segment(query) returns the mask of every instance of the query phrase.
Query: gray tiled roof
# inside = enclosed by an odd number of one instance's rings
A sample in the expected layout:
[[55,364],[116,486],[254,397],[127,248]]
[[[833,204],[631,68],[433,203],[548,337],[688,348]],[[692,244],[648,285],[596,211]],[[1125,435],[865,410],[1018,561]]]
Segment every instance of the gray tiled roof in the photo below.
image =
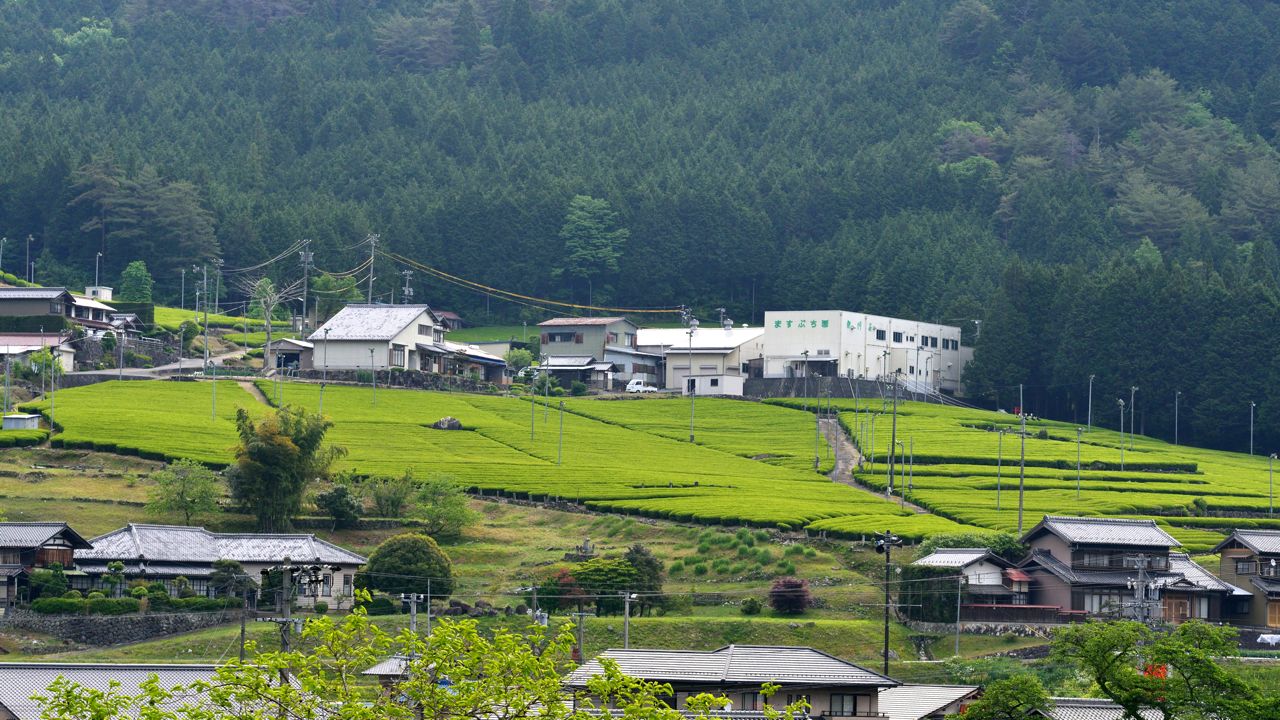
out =
[[919,720],[973,694],[981,688],[977,686],[959,685],[938,685],[904,684],[899,686],[881,689],[878,695],[878,712],[887,716],[889,720]]
[[62,522],[16,522],[12,523],[0,523],[0,548],[27,548],[38,547],[58,535],[63,534],[68,541],[75,547],[90,547],[89,543]]
[[1234,595],[1244,597],[1251,596],[1249,592],[1220,579],[1192,560],[1187,553],[1169,553],[1169,568],[1170,572],[1179,574],[1194,585],[1204,590],[1229,592]]
[[[1088,698],[1051,698],[1055,708],[1046,715],[1054,720],[1125,720],[1126,714],[1120,706],[1109,700]],[[1146,720],[1155,720],[1161,716],[1157,710],[1144,710],[1139,713]]]
[[1006,561],[991,554],[987,548],[939,548],[929,555],[915,561],[911,565],[931,567],[963,567],[981,560],[986,559],[1000,565],[1009,565]]
[[0,301],[8,299],[45,299],[52,300],[70,294],[65,287],[2,287],[0,291]]
[[309,341],[316,342],[325,340],[327,331],[327,339],[331,341],[370,340],[389,340],[413,323],[424,313],[432,314],[430,308],[425,305],[386,305],[348,304],[308,337]]
[[1219,552],[1225,547],[1237,542],[1256,553],[1263,554],[1280,554],[1280,530],[1238,529],[1211,551],[1215,553]]
[[1159,527],[1154,520],[1148,520],[1102,517],[1070,517],[1047,515],[1022,538],[1024,542],[1043,531],[1051,532],[1069,543],[1104,545],[1145,546],[1166,548],[1180,546],[1179,542]]
[[621,321],[625,321],[627,318],[619,317],[561,317],[544,321],[538,324],[539,327],[558,327],[587,326],[606,325]]
[[317,561],[326,563],[363,564],[366,558],[308,534],[231,534],[213,533],[198,527],[131,524],[124,528],[93,539],[93,550],[77,551],[76,560],[139,560],[180,563],[210,563],[219,559],[230,559],[242,562],[279,562],[286,557],[299,562]]
[[[160,686],[167,689],[213,678],[217,665],[118,664],[0,663],[0,705],[19,720],[37,720],[40,716],[40,705],[30,697],[43,693],[52,682],[60,676],[85,687],[103,691],[107,690],[111,681],[118,681],[121,685],[119,692],[137,694],[141,683],[154,674],[158,679]],[[185,702],[190,702],[190,698],[179,698],[174,701],[175,708]]]
[[[641,679],[664,682],[702,684],[761,684],[765,683],[873,687],[886,687],[899,684],[890,678],[808,647],[732,645],[710,652],[659,650],[607,650],[600,656],[615,660],[624,674]],[[585,663],[574,671],[566,681],[570,686],[584,687],[588,679],[602,673],[603,669],[598,658]]]

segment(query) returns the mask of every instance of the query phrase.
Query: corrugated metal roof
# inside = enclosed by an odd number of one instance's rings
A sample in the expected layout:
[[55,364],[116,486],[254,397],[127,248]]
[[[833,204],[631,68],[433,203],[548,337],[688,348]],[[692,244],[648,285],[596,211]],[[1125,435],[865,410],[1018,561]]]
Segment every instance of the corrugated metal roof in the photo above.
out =
[[10,523],[0,523],[0,547],[9,548],[31,548],[40,546],[57,536],[61,535],[76,548],[88,548],[92,545],[63,522],[14,522]]
[[1094,517],[1071,517],[1046,515],[1043,520],[1024,535],[1024,542],[1043,531],[1050,532],[1071,543],[1105,545],[1144,546],[1168,548],[1180,546],[1179,542],[1159,527],[1154,520]]
[[[709,324],[693,332],[692,344],[693,350],[716,350],[729,351],[761,337],[765,333],[762,327],[736,327],[728,331],[720,327]],[[690,342],[690,337],[686,328],[642,328],[637,331],[637,345],[669,348],[672,354],[678,354],[680,349],[688,349]]]
[[[1127,717],[1124,711],[1120,706],[1109,700],[1088,698],[1055,698],[1051,698],[1055,708],[1048,713],[1048,717],[1054,720],[1123,720]],[[1161,717],[1160,713],[1153,709],[1139,711],[1144,720],[1155,720]]]
[[363,671],[361,675],[383,677],[404,677],[409,664],[409,659],[404,656],[392,656]]
[[1220,552],[1224,547],[1236,542],[1259,554],[1275,554],[1280,555],[1280,530],[1237,529],[1229,537],[1214,548],[1212,552]]
[[627,320],[623,317],[587,317],[583,318],[563,317],[543,321],[537,325],[541,327],[587,326],[607,325],[612,323]]
[[386,305],[348,304],[306,339],[313,342],[322,341],[326,339],[333,341],[366,340],[389,340],[410,325],[416,323],[424,313],[433,314],[427,305]]
[[976,693],[981,688],[977,686],[957,685],[938,685],[904,684],[899,686],[882,689],[878,695],[878,711],[892,720],[920,720]]
[[27,288],[23,287],[2,287],[0,291],[0,301],[8,299],[45,299],[52,300],[70,294],[65,287]]
[[[40,716],[41,705],[31,696],[44,693],[50,684],[60,676],[76,684],[99,691],[107,691],[112,680],[120,683],[119,693],[136,694],[141,692],[140,685],[154,674],[166,690],[212,679],[218,666],[212,665],[121,664],[0,663],[0,705],[19,720],[37,720]],[[175,698],[173,705],[175,709],[184,702],[191,702],[192,697]]]
[[131,524],[124,528],[93,539],[94,549],[76,552],[76,560],[141,560],[161,562],[211,563],[219,559],[231,559],[241,562],[280,562],[286,557],[298,562],[314,561],[345,564],[364,564],[366,558],[308,534],[228,534],[212,533],[200,527]]
[[[808,647],[732,645],[710,652],[659,650],[608,650],[600,656],[614,660],[624,674],[645,680],[699,684],[759,684],[770,682],[782,685],[815,685],[888,687],[899,684],[890,678]],[[585,687],[587,680],[604,672],[597,657],[577,668],[566,681],[570,686]]]
[[72,294],[72,299],[75,306],[101,310],[112,313],[116,312],[116,308],[91,298],[80,295]]
[[580,370],[589,368],[597,362],[593,356],[548,356],[545,362],[538,366],[539,369],[548,370]]

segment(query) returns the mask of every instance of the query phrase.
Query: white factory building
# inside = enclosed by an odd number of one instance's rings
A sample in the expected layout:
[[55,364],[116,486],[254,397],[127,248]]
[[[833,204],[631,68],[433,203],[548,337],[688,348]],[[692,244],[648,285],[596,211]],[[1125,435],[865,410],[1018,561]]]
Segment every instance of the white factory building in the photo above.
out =
[[749,358],[764,378],[778,378],[812,376],[881,379],[896,374],[912,390],[954,393],[959,389],[962,370],[972,356],[972,349],[960,345],[960,327],[854,312],[834,310],[811,311],[770,311],[765,314],[764,331],[759,356]]

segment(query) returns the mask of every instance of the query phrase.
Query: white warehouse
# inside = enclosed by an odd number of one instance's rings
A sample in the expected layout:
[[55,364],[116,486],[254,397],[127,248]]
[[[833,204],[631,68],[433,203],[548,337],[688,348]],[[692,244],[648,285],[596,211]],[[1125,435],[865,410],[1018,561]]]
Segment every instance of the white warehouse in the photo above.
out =
[[961,329],[957,327],[855,312],[833,310],[811,311],[770,311],[765,314],[763,350],[752,362],[760,366],[758,372],[767,378],[802,377],[806,375],[839,376],[854,378],[881,379],[897,373],[905,384],[919,391],[958,392],[963,368],[972,357],[972,349],[960,345]]

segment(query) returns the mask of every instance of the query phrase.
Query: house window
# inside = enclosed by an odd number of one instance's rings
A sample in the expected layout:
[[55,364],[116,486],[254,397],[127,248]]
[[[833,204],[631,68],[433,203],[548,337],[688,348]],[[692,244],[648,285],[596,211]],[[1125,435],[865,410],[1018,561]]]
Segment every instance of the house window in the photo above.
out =
[[332,594],[332,582],[333,578],[331,574],[327,574],[323,576],[323,582],[321,592],[322,597],[330,597]]
[[819,349],[815,352],[817,356],[830,356],[830,349]]
[[624,342],[626,346],[631,347],[636,347],[636,337],[634,333],[624,333]]
[[699,370],[705,372],[709,372],[707,371],[713,372],[717,370],[717,365],[712,364],[699,365]]
[[405,363],[405,347],[401,345],[393,345],[390,352],[390,365],[397,367],[404,367]]
[[1110,567],[1111,563],[1111,555],[1107,553],[1086,552],[1081,555],[1081,564],[1086,566],[1097,567]]
[[908,374],[910,374],[914,375],[916,371],[915,372],[915,368],[913,365],[909,365],[908,368]]
[[1095,593],[1087,593],[1084,597],[1084,609],[1087,613],[1096,614],[1105,614],[1117,612],[1121,606],[1121,598],[1118,591],[1113,592]]
[[903,342],[903,332],[893,332],[893,342],[898,343]]
[[869,702],[866,697],[852,694],[831,694],[830,699],[830,711],[828,715],[832,717],[850,717],[859,715],[861,711],[869,713]]
[[875,330],[875,336],[876,340],[883,341],[886,339],[886,331],[882,330]]
[[710,381],[710,387],[718,387],[719,385],[719,379],[717,378],[711,378]]
[[348,573],[342,575],[342,596],[349,597],[353,595],[352,582],[353,576]]
[[1237,560],[1235,563],[1235,573],[1238,575],[1252,575],[1257,573],[1257,565],[1256,561],[1250,560]]
[[740,709],[747,711],[757,711],[762,710],[762,697],[760,693],[742,693],[741,698],[741,704]]
[[433,330],[430,325],[424,324],[418,324],[417,329],[417,334],[420,336],[429,337],[433,335]]
[[614,332],[608,332],[607,337],[607,342],[611,344],[617,344],[618,340],[618,333]]
[[574,343],[575,333],[569,332],[554,332],[552,333],[548,333],[548,342],[553,343]]

